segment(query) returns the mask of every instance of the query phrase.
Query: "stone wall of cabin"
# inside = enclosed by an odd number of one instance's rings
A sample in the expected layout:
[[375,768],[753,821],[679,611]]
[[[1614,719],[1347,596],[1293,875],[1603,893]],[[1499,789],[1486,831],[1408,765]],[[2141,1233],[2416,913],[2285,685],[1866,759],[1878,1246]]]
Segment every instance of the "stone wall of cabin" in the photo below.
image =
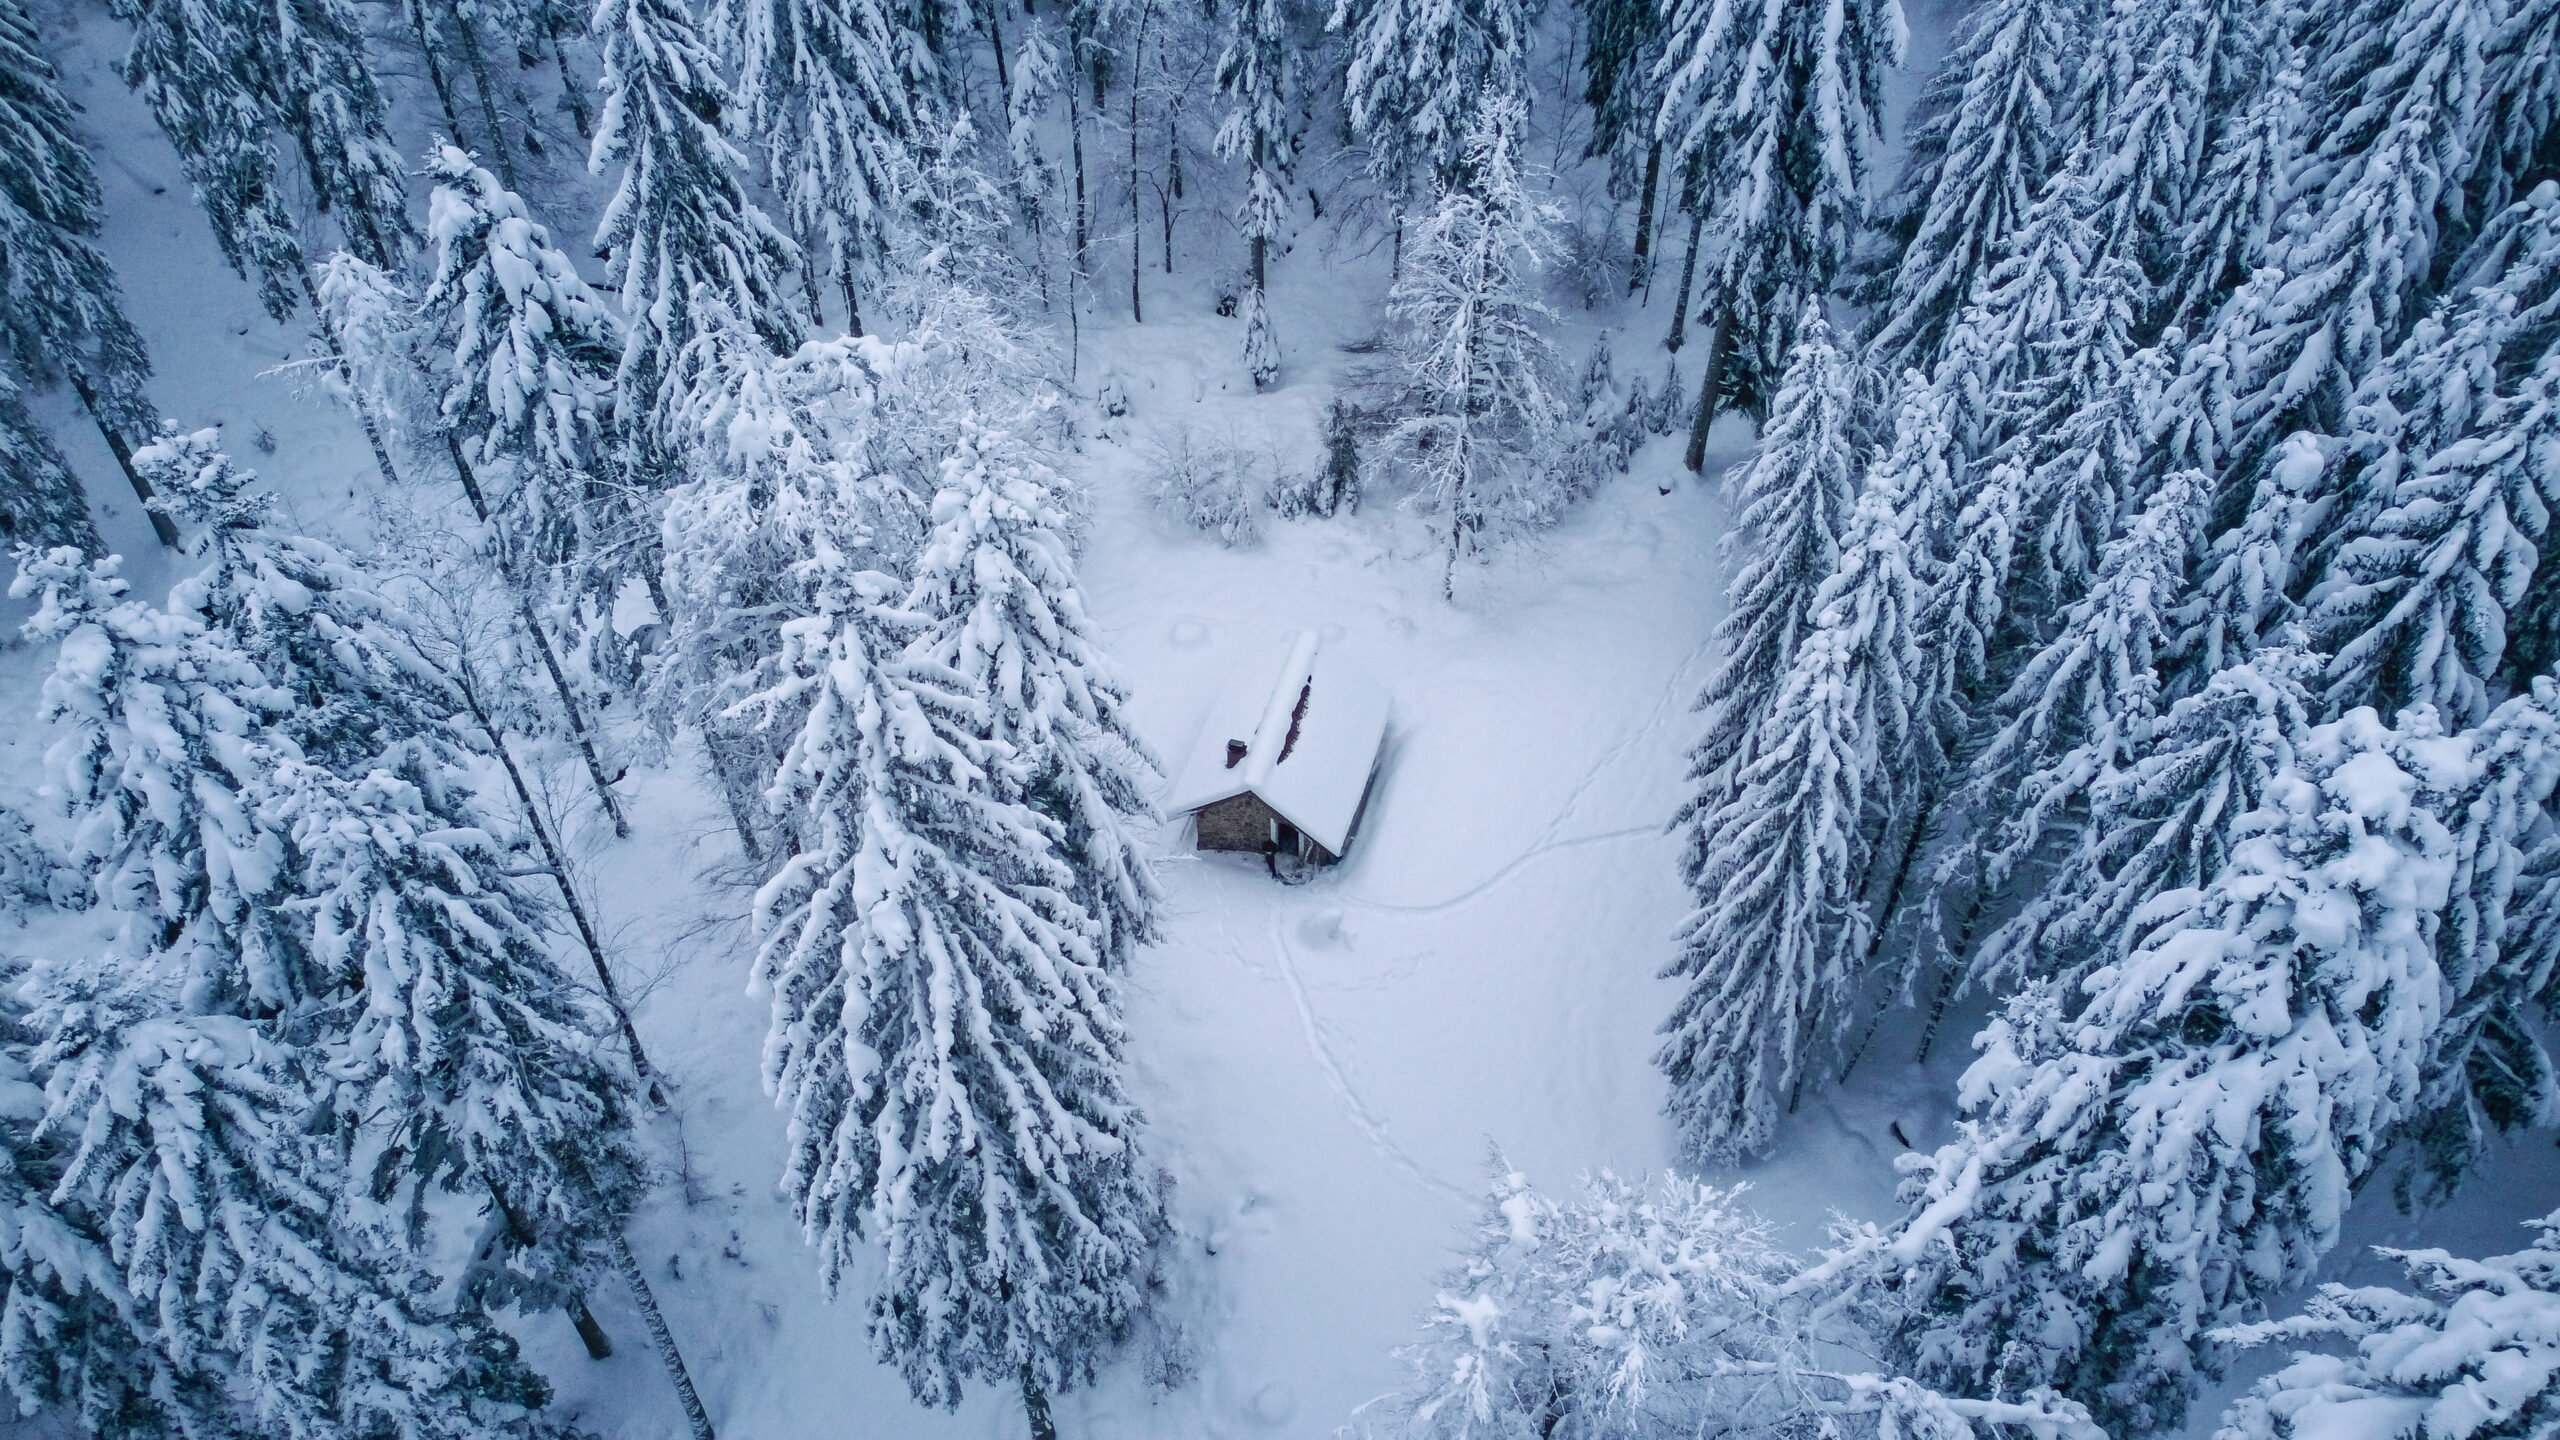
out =
[[1202,850],[1222,850],[1260,852],[1269,847],[1276,814],[1256,796],[1246,793],[1205,806],[1196,812],[1197,847]]

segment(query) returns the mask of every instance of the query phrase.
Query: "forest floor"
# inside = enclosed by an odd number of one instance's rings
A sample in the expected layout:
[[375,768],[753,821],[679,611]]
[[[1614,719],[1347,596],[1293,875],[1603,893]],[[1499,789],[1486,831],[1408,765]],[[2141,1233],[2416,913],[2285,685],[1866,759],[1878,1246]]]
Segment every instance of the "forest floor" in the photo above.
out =
[[[1336,520],[1272,522],[1259,542],[1232,549],[1160,519],[1139,498],[1150,457],[1181,433],[1303,471],[1319,461],[1318,420],[1374,322],[1385,257],[1323,253],[1312,239],[1272,268],[1288,369],[1278,390],[1254,396],[1238,364],[1239,322],[1216,317],[1199,278],[1148,275],[1150,322],[1087,321],[1076,389],[1117,379],[1130,413],[1067,460],[1090,494],[1084,593],[1131,693],[1134,723],[1161,756],[1180,755],[1232,665],[1259,663],[1285,634],[1311,628],[1393,694],[1387,754],[1359,841],[1343,864],[1298,887],[1277,885],[1255,861],[1190,854],[1179,823],[1155,837],[1167,899],[1163,942],[1141,954],[1125,985],[1135,1082],[1180,1225],[1157,1327],[1095,1386],[1058,1400],[1068,1440],[1319,1440],[1405,1377],[1393,1349],[1411,1338],[1479,1209],[1490,1149],[1550,1187],[1603,1167],[1635,1176],[1675,1160],[1651,1053],[1674,987],[1656,977],[1686,905],[1672,832],[1721,590],[1719,472],[1748,450],[1747,425],[1720,424],[1704,480],[1679,469],[1677,438],[1658,439],[1552,532],[1459,575],[1456,602],[1442,599],[1439,547],[1388,495]],[[749,903],[723,817],[682,749],[625,780],[638,833],[619,844],[588,824],[580,849],[645,1040],[676,1089],[647,1133],[665,1176],[631,1233],[713,1417],[731,1440],[1021,1436],[1025,1425],[1010,1393],[981,1390],[950,1417],[918,1409],[865,1340],[867,1273],[852,1273],[832,1303],[776,1189],[783,1130],[757,1079],[765,1005],[745,992]],[[188,427],[222,422],[230,449],[273,482],[299,524],[360,539],[372,462],[340,408],[276,369],[301,355],[300,330],[271,322],[216,255],[167,147],[109,71],[124,31],[86,9],[49,33],[101,147],[111,254],[160,367],[154,398]],[[1790,1245],[1816,1245],[1832,1212],[1879,1220],[1892,1212],[1894,1126],[1924,1149],[1947,1137],[1974,1010],[1958,1013],[1924,1071],[1905,1015],[1892,1016],[1848,1083],[1810,1089],[1772,1160],[1709,1178],[1745,1183]],[[568,1413],[612,1440],[673,1440],[684,1428],[632,1308],[609,1292],[595,1305],[621,1352],[591,1363],[559,1315],[516,1324]],[[2499,1148],[2455,1209],[2410,1217],[2379,1190],[2358,1207],[2332,1273],[2371,1274],[2363,1243],[2440,1243],[2482,1254],[2516,1247],[2512,1223],[2560,1195],[2560,1156],[2541,1135]],[[39,397],[143,597],[157,601],[182,564],[158,549],[94,433],[56,397]],[[1619,376],[1660,377],[1667,293],[1650,310],[1568,314],[1560,347],[1577,369],[1597,323],[1615,324]],[[0,798],[38,809],[40,731],[0,724]],[[30,714],[49,655],[0,647],[0,715]],[[0,937],[0,953],[79,939],[85,918]]]

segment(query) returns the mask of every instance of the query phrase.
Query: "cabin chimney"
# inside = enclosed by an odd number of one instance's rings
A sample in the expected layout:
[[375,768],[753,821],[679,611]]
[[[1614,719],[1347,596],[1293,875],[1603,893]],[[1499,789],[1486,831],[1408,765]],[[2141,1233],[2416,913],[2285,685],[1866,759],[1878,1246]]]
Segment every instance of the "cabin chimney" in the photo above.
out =
[[1226,742],[1225,761],[1225,768],[1234,769],[1245,757],[1248,750],[1248,742],[1238,739],[1230,739]]

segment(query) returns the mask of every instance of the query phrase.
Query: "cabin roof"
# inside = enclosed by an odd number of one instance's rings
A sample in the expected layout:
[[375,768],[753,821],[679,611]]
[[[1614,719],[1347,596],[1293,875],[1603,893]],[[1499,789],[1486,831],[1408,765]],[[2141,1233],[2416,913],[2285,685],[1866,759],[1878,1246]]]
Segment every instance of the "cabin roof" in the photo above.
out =
[[[1339,855],[1353,824],[1383,740],[1389,708],[1388,694],[1351,664],[1323,648],[1314,632],[1300,632],[1275,651],[1240,663],[1219,692],[1181,768],[1167,809],[1182,814],[1249,792],[1328,851]],[[1229,741],[1244,742],[1243,757],[1229,764]]]

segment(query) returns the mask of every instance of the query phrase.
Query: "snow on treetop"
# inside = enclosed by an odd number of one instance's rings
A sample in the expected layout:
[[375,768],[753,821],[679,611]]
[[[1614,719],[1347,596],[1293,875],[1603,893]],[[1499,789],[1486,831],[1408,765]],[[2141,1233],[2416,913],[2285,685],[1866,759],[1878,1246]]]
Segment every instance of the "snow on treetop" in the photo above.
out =
[[[1283,651],[1237,666],[1215,700],[1181,768],[1168,810],[1183,814],[1249,791],[1330,853],[1342,853],[1384,736],[1390,705],[1388,694],[1354,666],[1322,648],[1314,632],[1298,632]],[[1231,741],[1243,746],[1231,760]]]

